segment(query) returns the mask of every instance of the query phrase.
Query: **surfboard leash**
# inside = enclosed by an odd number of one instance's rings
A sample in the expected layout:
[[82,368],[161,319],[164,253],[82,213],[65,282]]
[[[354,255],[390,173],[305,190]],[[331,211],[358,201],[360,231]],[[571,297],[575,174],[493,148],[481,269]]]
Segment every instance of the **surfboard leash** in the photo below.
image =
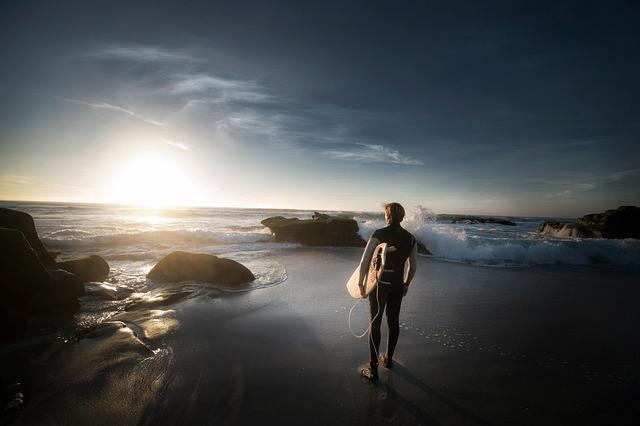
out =
[[[352,329],[351,320],[352,313],[354,309],[364,298],[361,298],[356,301],[349,311],[348,320],[348,324],[350,332],[353,337],[360,338],[364,337],[371,329],[373,323],[376,319],[380,313],[379,290],[379,285],[376,285],[376,295],[377,309],[376,314],[371,320],[368,326],[363,333],[359,335],[355,333]],[[376,359],[379,357],[377,348],[372,340],[371,334],[369,334],[369,338],[370,342],[373,346],[374,350],[376,354]]]

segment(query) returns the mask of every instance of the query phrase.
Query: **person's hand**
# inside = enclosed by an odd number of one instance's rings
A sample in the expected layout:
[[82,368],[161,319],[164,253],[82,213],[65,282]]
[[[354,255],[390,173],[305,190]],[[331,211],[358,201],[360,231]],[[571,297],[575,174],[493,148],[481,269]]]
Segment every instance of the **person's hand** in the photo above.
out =
[[403,297],[406,296],[406,295],[408,291],[409,286],[406,284],[403,285],[402,295]]

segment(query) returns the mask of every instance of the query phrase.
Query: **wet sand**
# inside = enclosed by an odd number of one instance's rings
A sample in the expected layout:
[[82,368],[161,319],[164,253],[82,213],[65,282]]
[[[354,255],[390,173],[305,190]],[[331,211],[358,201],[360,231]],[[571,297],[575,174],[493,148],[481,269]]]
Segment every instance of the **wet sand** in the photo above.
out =
[[[480,267],[420,258],[419,270],[401,311],[402,328],[393,371],[381,369],[381,380],[374,385],[359,377],[358,371],[367,361],[366,340],[350,336],[346,317],[352,303],[343,286],[360,257],[359,249],[296,249],[275,255],[286,266],[288,280],[274,287],[230,295],[188,292],[177,287],[175,292],[132,304],[128,310],[79,340],[58,344],[31,360],[30,399],[18,420],[22,424],[211,424],[469,424],[636,424],[640,410],[640,360],[638,271],[565,267],[503,268]],[[354,330],[366,329],[366,306],[363,302],[354,310]],[[383,326],[383,348],[387,339]]]

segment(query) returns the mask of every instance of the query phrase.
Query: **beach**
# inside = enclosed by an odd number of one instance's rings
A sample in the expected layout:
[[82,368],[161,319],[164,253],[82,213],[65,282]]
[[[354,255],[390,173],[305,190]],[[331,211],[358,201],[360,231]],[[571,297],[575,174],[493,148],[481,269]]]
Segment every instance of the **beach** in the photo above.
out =
[[[402,305],[402,327],[393,370],[380,369],[381,380],[373,385],[358,375],[367,360],[366,340],[351,336],[346,318],[354,300],[349,298],[343,286],[360,258],[360,248],[288,248],[272,255],[286,268],[286,280],[278,285],[232,294],[176,284],[137,301],[79,338],[51,346],[30,358],[30,398],[17,422],[23,424],[532,424],[634,424],[639,411],[635,402],[640,394],[640,370],[637,302],[637,268],[544,266],[501,268],[461,264],[420,257],[417,275]],[[359,332],[367,327],[365,302],[354,308],[353,329]],[[387,339],[383,328],[383,349]]]

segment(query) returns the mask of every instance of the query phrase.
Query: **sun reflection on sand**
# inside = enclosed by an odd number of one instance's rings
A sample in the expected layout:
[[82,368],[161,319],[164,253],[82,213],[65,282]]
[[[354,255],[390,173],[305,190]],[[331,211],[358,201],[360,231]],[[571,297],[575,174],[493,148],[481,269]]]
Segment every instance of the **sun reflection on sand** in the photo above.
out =
[[137,336],[152,341],[179,327],[179,323],[175,316],[175,311],[171,309],[167,310],[151,309],[153,310],[146,310],[130,312],[124,312],[113,317],[113,320],[117,320],[125,322],[132,328],[135,334],[137,327],[143,336],[136,333]]

